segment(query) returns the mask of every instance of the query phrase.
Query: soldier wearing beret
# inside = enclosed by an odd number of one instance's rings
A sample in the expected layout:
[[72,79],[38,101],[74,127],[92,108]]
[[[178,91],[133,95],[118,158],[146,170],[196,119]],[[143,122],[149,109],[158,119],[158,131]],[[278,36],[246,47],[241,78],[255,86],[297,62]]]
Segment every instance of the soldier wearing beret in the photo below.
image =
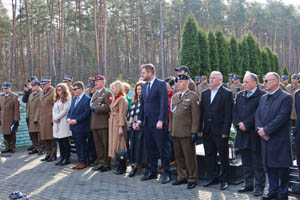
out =
[[[72,88],[73,77],[71,76],[65,75],[63,80],[61,81],[64,83],[66,83],[69,88],[69,90],[72,94],[72,90],[73,86]],[[73,93],[72,96],[73,98]]]
[[90,103],[91,111],[92,111],[91,118],[91,128],[93,132],[94,141],[96,149],[97,155],[97,166],[92,169],[99,170],[103,172],[111,170],[110,159],[108,156],[108,121],[110,110],[110,105],[112,101],[112,93],[105,88],[105,77],[101,75],[97,75],[95,78],[95,87],[97,91],[92,96]]
[[291,78],[291,84],[290,84],[286,87],[286,91],[293,97],[293,107],[291,115],[292,125],[292,127],[294,127],[296,123],[296,115],[295,102],[294,95],[297,90],[300,89],[299,78],[300,77],[296,74],[293,74]]
[[228,77],[229,81],[226,85],[227,88],[230,89],[232,87],[234,79],[232,78],[234,78],[234,74],[230,74],[232,73],[228,74]]
[[54,103],[54,89],[51,85],[51,81],[50,78],[43,78],[41,82],[42,87],[43,91],[40,96],[41,103],[40,110],[40,135],[43,145],[44,143],[46,156],[45,157],[42,161],[52,162],[52,161],[56,160],[56,142],[53,136],[52,119],[52,111]]
[[201,78],[198,76],[196,76],[194,80],[195,83],[197,87],[201,84]]
[[244,90],[244,88],[242,84],[240,82],[240,77],[238,75],[234,75],[233,78],[233,83],[229,89],[232,91],[234,99],[235,99],[236,96],[238,92]]
[[281,81],[280,86],[282,90],[286,91],[286,87],[287,87],[289,83],[288,84],[289,78],[287,75],[283,75],[281,78]]
[[[176,68],[175,67],[175,71],[177,72],[177,75],[184,74],[190,77],[190,71],[188,67],[183,65],[184,66],[180,66]],[[196,92],[197,92],[197,87],[194,81],[190,78],[189,81],[189,87],[188,85],[189,90]],[[177,87],[176,89],[175,87],[175,94],[178,90]]]
[[15,93],[10,91],[12,86],[9,82],[4,82],[2,86],[3,92],[5,93],[0,96],[0,108],[1,114],[0,112],[1,133],[3,134],[5,147],[6,149],[1,153],[9,153],[7,152],[13,153],[15,152],[16,136],[16,132],[19,124],[20,116],[20,105],[18,99],[19,96]]
[[42,91],[40,87],[40,82],[36,81],[33,81],[32,84],[32,92],[29,97],[27,104],[27,107],[26,118],[28,121],[28,127],[31,140],[34,148],[29,154],[33,154],[38,153],[39,149],[39,134],[40,130],[39,123],[39,119],[40,115],[39,111],[40,107],[40,96]]
[[195,148],[195,142],[197,138],[197,132],[199,131],[200,111],[199,103],[197,93],[193,92],[188,89],[189,81],[189,76],[182,74],[177,76],[177,84],[178,92],[172,97],[169,130],[172,134],[174,143],[175,158],[176,162],[178,177],[176,181],[171,184],[174,185],[178,185],[188,183],[187,188],[190,189],[194,188],[197,184],[197,168]]

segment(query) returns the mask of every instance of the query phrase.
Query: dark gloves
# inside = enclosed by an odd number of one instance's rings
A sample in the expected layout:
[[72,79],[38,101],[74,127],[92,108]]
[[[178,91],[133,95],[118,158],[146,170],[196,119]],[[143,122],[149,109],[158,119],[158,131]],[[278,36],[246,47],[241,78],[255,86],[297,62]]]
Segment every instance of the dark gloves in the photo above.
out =
[[29,118],[26,118],[26,121],[28,127],[29,125]]
[[96,108],[96,107],[92,105],[91,107],[90,105],[91,111],[92,112],[94,112]]
[[195,143],[197,141],[198,137],[196,133],[192,133],[192,143]]
[[37,125],[38,123],[38,121],[34,121],[34,125]]
[[19,121],[14,121],[14,126],[18,127],[19,125]]

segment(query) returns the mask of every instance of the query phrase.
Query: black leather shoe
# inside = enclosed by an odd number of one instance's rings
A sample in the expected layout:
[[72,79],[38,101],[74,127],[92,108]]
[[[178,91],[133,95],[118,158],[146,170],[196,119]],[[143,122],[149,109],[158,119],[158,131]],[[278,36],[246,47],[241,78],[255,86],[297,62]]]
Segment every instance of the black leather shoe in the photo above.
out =
[[222,182],[221,183],[220,188],[221,190],[225,190],[229,187],[228,182],[224,181]]
[[278,195],[276,194],[272,194],[268,193],[268,194],[262,196],[261,199],[264,200],[271,200],[279,198],[278,197]]
[[30,154],[28,155],[36,154],[39,152],[37,150],[33,150],[27,154]]
[[15,153],[15,150],[11,149],[10,151],[9,149],[9,153]]
[[49,157],[51,156],[47,156],[42,159],[40,160],[42,161],[46,161],[51,158]]
[[60,162],[55,163],[55,165],[60,165],[64,160],[64,158],[62,158],[58,161]]
[[187,189],[191,189],[196,187],[197,183],[195,182],[188,182]]
[[31,147],[27,148],[27,151],[31,151],[35,149],[34,148],[33,146],[29,146]]
[[166,173],[163,173],[162,176],[161,180],[161,184],[165,184],[170,182],[171,180],[170,175]]
[[111,170],[111,167],[104,167],[99,171],[102,172],[106,172]]
[[253,186],[249,186],[247,187],[243,187],[238,190],[239,193],[243,193],[250,192],[254,191],[254,187]]
[[104,166],[98,165],[93,168],[92,169],[96,171],[101,170],[104,168],[102,167]]
[[217,179],[210,179],[208,182],[203,185],[203,187],[208,187],[212,185],[217,184],[219,183]]
[[253,192],[253,195],[257,197],[260,196],[264,195],[263,194],[263,191],[257,190]]
[[57,158],[54,156],[50,158],[46,161],[48,162],[52,162],[56,160]]
[[42,151],[40,151],[39,150],[38,155],[44,155],[46,153]]
[[157,174],[153,173],[149,173],[145,175],[141,178],[141,181],[145,181],[153,179],[156,179],[157,178]]
[[133,167],[135,168],[131,168],[133,169],[131,170],[128,176],[130,177],[134,177],[137,171],[137,168]]
[[186,184],[187,184],[187,180],[185,180],[179,181],[178,179],[171,184],[175,186],[177,185]]
[[10,152],[10,150],[6,149],[0,152],[2,153],[6,153]]
[[70,164],[70,159],[67,159],[63,160],[63,162],[59,165],[62,166]]

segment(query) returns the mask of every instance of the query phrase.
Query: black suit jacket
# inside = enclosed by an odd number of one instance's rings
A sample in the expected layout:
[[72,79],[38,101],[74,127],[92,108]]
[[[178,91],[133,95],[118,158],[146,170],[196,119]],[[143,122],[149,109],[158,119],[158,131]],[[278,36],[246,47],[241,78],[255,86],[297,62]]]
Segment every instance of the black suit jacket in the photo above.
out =
[[156,126],[157,122],[161,120],[165,126],[167,124],[168,106],[168,91],[167,86],[165,82],[156,78],[151,87],[150,93],[147,98],[146,92],[148,84],[147,83],[142,86],[142,91],[140,111],[139,118],[143,123],[144,126]]
[[214,98],[213,102],[210,101],[211,95],[211,91],[212,90],[208,89],[202,92],[201,100],[200,107],[201,105],[200,127],[200,131],[202,131],[204,136],[210,133],[215,134],[222,134],[229,135],[231,126],[232,118],[233,97],[232,92],[222,86],[221,86],[218,91]]
[[[235,148],[242,149],[251,149],[254,151],[260,152],[261,150],[261,143],[260,138],[256,131],[255,126],[255,113],[259,105],[260,100],[261,96],[265,94],[266,93],[262,91],[257,87],[256,91],[248,98],[246,95],[246,91],[242,91],[237,94],[236,102],[233,107],[233,124],[237,129],[237,133],[235,141]],[[247,130],[244,132],[240,130],[237,125],[241,122],[243,122]]]

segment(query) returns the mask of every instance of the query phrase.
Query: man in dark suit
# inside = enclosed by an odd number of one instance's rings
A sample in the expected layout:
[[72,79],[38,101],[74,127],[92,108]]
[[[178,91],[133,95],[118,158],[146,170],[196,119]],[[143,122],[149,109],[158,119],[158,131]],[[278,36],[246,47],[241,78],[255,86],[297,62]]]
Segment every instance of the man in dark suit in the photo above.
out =
[[296,152],[297,159],[297,163],[299,174],[299,181],[300,179],[300,89],[295,92],[294,100],[295,99],[296,116],[296,121],[295,136]]
[[150,64],[146,64],[141,66],[141,75],[144,81],[146,81],[142,88],[141,107],[139,118],[139,123],[134,125],[134,129],[138,130],[142,124],[144,128],[145,139],[149,158],[150,166],[148,171],[141,180],[144,181],[156,178],[157,174],[158,160],[158,153],[162,162],[163,169],[164,171],[162,175],[161,182],[163,184],[170,182],[169,167],[169,159],[167,146],[167,142],[168,136],[167,129],[168,97],[168,91],[167,86],[165,82],[156,78],[155,75],[155,69],[154,65]]
[[261,155],[261,143],[260,138],[256,132],[255,125],[255,113],[260,101],[261,96],[266,93],[262,91],[257,87],[258,80],[257,75],[249,72],[245,74],[243,81],[244,90],[238,93],[236,98],[236,102],[233,108],[233,124],[237,129],[237,133],[235,141],[235,148],[239,149],[241,156],[243,166],[244,180],[244,187],[243,187],[237,191],[242,193],[249,192],[253,191],[255,185],[255,192],[252,194],[255,196],[262,196],[265,185],[265,173],[262,162]]
[[68,113],[67,120],[70,125],[70,128],[72,132],[72,136],[74,140],[78,158],[78,163],[71,169],[82,169],[86,167],[87,165],[87,140],[88,134],[90,130],[90,116],[91,112],[90,107],[90,97],[85,94],[84,91],[84,86],[83,82],[79,81],[73,84],[73,93],[75,97],[73,98],[72,102],[71,107]]
[[264,79],[264,86],[268,94],[262,96],[256,113],[255,122],[257,132],[261,138],[262,158],[263,163],[266,168],[269,182],[269,190],[268,194],[263,196],[262,199],[288,199],[289,172],[289,168],[292,164],[291,147],[290,139],[289,135],[291,127],[291,120],[290,118],[292,110],[292,104],[293,100],[291,96],[280,88],[279,84],[280,82],[280,76],[274,72],[269,72]]
[[[221,183],[220,189],[224,190],[228,188],[229,167],[228,152],[228,139],[230,131],[232,119],[233,96],[231,91],[230,91],[222,85],[223,77],[221,73],[217,71],[213,71],[210,75],[210,89],[203,91],[201,98],[200,108],[201,112],[200,119],[200,131],[203,136],[203,140],[205,152],[205,160],[206,158],[208,172],[210,179],[207,183],[202,186],[206,187],[215,184],[217,184],[219,180]],[[219,155],[221,164],[220,166],[221,174],[219,177],[219,173],[217,161],[217,152]]]

